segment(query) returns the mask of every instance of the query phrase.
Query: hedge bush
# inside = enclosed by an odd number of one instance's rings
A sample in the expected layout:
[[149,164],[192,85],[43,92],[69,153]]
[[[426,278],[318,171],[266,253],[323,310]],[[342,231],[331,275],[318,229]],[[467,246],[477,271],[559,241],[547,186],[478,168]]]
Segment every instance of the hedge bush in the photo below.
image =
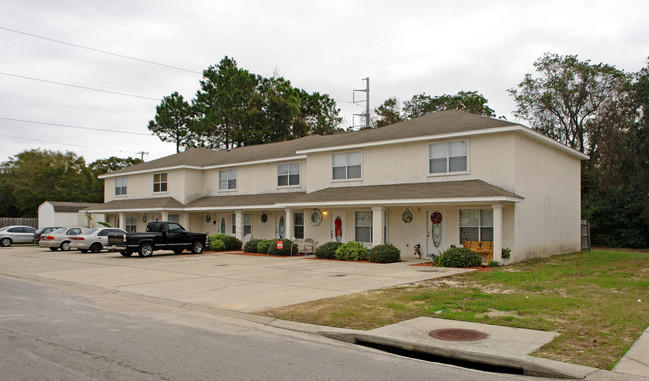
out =
[[341,245],[336,249],[334,257],[339,260],[354,261],[363,260],[367,259],[368,250],[362,243],[350,241]]
[[217,239],[222,241],[225,245],[225,250],[229,251],[234,250],[241,250],[242,246],[242,242],[236,238],[225,234],[216,234],[208,236],[208,241],[210,242]]
[[482,263],[482,258],[468,248],[449,248],[434,259],[434,264],[438,266],[459,268],[474,267],[480,266]]
[[371,249],[368,255],[368,261],[376,263],[392,263],[400,261],[400,250],[394,246],[390,244],[384,244],[375,246]]
[[[290,240],[286,239],[281,240],[272,240],[267,252],[270,255],[282,256],[299,255],[299,248],[297,244]],[[277,246],[277,242],[282,240],[283,244],[283,248],[278,250]]]
[[226,249],[225,243],[222,241],[218,239],[213,239],[209,241],[209,249],[213,251],[225,251]]
[[244,246],[243,251],[249,253],[257,253],[258,251],[257,247],[258,247],[259,242],[264,241],[260,239],[250,239]]
[[257,248],[257,252],[260,253],[267,254],[270,246],[274,241],[275,240],[262,240],[258,243]]
[[315,255],[317,258],[328,259],[335,259],[335,250],[343,244],[339,242],[328,242],[324,244],[316,247],[315,251]]

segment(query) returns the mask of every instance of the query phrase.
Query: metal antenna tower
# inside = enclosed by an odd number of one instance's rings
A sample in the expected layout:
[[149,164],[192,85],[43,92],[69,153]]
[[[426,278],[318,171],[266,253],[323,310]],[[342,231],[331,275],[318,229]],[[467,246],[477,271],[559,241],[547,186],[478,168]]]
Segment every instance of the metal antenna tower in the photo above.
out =
[[149,153],[150,152],[141,151],[136,153],[141,154],[141,159],[143,163],[144,161],[144,155],[148,155]]
[[[365,102],[365,109],[366,107],[365,113],[361,114],[352,114],[355,116],[359,116],[364,117],[365,121],[365,128],[369,128],[370,126],[370,86],[370,81],[369,77],[367,77],[361,80],[366,81],[366,88],[358,90],[353,90],[353,103],[360,103]],[[361,100],[357,101],[355,100],[355,96],[356,92],[365,92],[365,100]],[[355,127],[352,120],[352,127]]]

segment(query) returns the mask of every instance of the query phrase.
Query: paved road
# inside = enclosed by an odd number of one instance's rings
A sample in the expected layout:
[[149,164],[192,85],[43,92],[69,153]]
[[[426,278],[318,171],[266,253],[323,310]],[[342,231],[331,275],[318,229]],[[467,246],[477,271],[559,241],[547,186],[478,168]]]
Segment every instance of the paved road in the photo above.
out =
[[47,285],[2,276],[0,283],[0,379],[7,380],[384,380],[498,380],[523,378],[481,372],[404,358],[304,334],[280,330],[251,323],[158,305],[114,295],[60,286],[56,288]]

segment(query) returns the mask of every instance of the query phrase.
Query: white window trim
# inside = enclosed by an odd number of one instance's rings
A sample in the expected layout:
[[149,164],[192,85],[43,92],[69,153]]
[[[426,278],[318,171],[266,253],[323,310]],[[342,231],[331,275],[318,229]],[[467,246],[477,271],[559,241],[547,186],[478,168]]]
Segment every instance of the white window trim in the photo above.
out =
[[[218,192],[236,192],[238,189],[239,184],[238,177],[238,172],[236,168],[230,168],[228,169],[223,169],[218,171],[218,176],[217,183],[218,181],[217,189],[218,187]],[[227,188],[223,189],[220,187],[221,183],[221,173],[224,172],[229,172],[233,170],[235,175],[234,179],[236,184],[235,188],[229,189],[231,188]]]
[[[354,212],[354,225],[353,223],[354,231],[354,241],[362,243],[366,245],[372,245],[374,237],[372,236],[374,235],[373,228],[373,211],[370,209],[355,209]],[[369,228],[370,230],[370,241],[358,241],[358,238],[356,232],[357,227],[356,224],[356,213],[358,212],[369,212],[371,221]]]
[[[435,177],[448,176],[465,175],[470,174],[470,139],[453,139],[455,140],[440,141],[432,142],[427,144],[428,152],[427,166],[428,168],[427,173],[428,173],[427,177]],[[460,171],[440,173],[430,173],[430,146],[432,145],[446,143],[446,144],[456,142],[462,142],[462,141],[466,142],[467,152],[467,169],[464,171]]]
[[[114,196],[117,197],[127,197],[128,195],[128,177],[124,176],[125,177],[121,177],[115,178],[114,187]],[[118,188],[126,187],[126,192],[122,194],[117,194],[117,188],[118,190],[117,181],[121,179],[123,179],[126,181],[126,185]]]
[[[457,209],[457,214],[458,218],[457,223],[457,231],[461,242],[462,239],[461,234],[461,227],[469,228],[473,228],[477,227],[478,231],[479,239],[482,240],[482,234],[481,229],[491,227],[489,226],[483,226],[480,215],[480,210],[490,210],[493,208],[485,207],[469,207],[463,208],[461,207]],[[461,210],[478,210],[479,216],[479,226],[461,226],[460,213]],[[492,230],[495,227],[491,226]]]
[[302,166],[300,162],[298,161],[293,161],[295,162],[279,163],[278,162],[276,169],[277,169],[277,173],[276,180],[280,179],[279,178],[279,166],[282,165],[287,165],[289,166],[289,170],[288,179],[290,183],[290,164],[292,164],[297,163],[298,165],[299,170],[298,174],[299,178],[298,184],[290,185],[281,185],[277,184],[276,188],[278,189],[295,188],[300,188],[302,185]]
[[[153,174],[152,175],[152,181],[153,179],[152,186],[152,193],[155,195],[162,194],[166,194],[168,193],[169,185],[169,177],[168,172],[158,172]],[[163,191],[162,190],[158,191],[154,191],[154,187],[156,183],[155,180],[155,176],[158,175],[163,175],[161,174],[165,174],[167,179],[164,183],[166,184],[167,190]],[[160,185],[164,182],[160,181],[159,183]],[[161,185],[160,188],[162,188]]]
[[[361,150],[355,150],[351,151],[339,152],[332,153],[331,158],[331,166],[330,164],[331,172],[331,181],[335,183],[346,182],[355,182],[362,181],[364,176],[363,177],[364,172],[363,157],[363,151]],[[333,159],[334,155],[343,154],[350,154],[352,153],[360,153],[361,159],[361,174],[359,178],[355,178],[335,179],[333,177]]]

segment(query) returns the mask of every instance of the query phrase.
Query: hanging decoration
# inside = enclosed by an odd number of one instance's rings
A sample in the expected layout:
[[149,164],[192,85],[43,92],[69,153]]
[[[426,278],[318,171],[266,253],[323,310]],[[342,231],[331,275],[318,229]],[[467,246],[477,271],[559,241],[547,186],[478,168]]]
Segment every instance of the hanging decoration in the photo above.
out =
[[335,236],[336,242],[342,242],[342,219],[339,217],[341,216],[337,216],[334,222],[335,230]]
[[442,239],[442,224],[441,226],[442,218],[442,214],[436,211],[432,213],[430,217],[432,224],[432,233],[433,243],[435,247],[440,247]]

